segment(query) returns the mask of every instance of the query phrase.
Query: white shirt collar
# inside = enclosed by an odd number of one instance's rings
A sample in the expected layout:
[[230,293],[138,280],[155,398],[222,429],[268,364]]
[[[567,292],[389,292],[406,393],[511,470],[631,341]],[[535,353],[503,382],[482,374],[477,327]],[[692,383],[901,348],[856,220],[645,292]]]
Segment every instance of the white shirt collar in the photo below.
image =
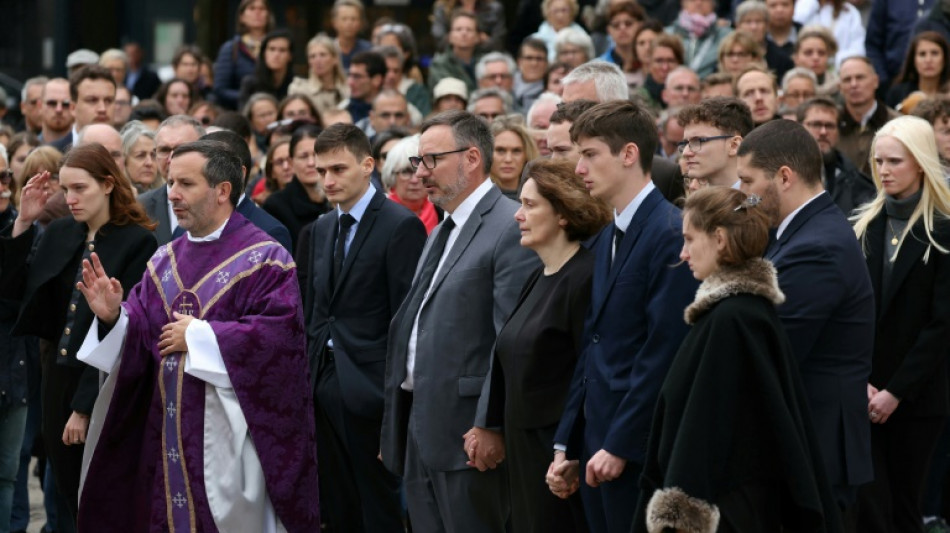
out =
[[[372,198],[376,191],[375,187],[370,183],[367,189],[363,195],[351,209],[348,213],[359,223],[365,212]],[[344,213],[338,204],[337,208],[338,216]]]
[[231,217],[228,217],[222,225],[217,229],[213,232],[206,236],[202,237],[193,237],[189,230],[186,234],[189,241],[194,242],[208,242],[218,240]]
[[861,126],[865,128],[867,124],[876,111],[878,107],[878,103],[876,98],[872,106],[868,111],[861,119]]
[[449,214],[454,222],[456,228],[461,228],[471,215],[477,205],[486,194],[490,191],[493,186],[493,182],[487,178],[464,200],[463,200],[455,210]]
[[782,221],[777,230],[776,239],[781,237],[785,229],[789,226],[791,222],[798,213],[805,207],[826,191],[821,191],[805,202],[800,206],[792,212]]
[[622,231],[626,232],[637,210],[647,196],[655,187],[651,179],[628,205],[618,214],[615,209],[614,213],[616,226]]

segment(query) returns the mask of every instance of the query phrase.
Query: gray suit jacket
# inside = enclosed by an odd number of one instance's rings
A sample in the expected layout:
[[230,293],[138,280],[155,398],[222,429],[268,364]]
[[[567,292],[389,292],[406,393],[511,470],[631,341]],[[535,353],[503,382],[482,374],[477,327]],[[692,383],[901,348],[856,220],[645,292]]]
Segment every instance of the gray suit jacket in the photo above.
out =
[[[403,473],[408,431],[412,432],[418,445],[421,461],[436,472],[468,469],[461,436],[474,425],[476,408],[490,364],[496,334],[503,326],[531,272],[540,264],[535,253],[520,246],[520,233],[513,217],[519,205],[504,197],[494,185],[467,220],[433,281],[429,297],[420,310],[414,371],[414,393],[407,393],[399,387],[405,381],[408,343],[415,317],[406,313],[406,305],[415,291],[426,289],[417,286],[419,271],[441,226],[435,229],[427,242],[408,296],[394,317],[390,328],[384,393],[385,405],[381,438],[382,459],[389,470],[399,475]],[[413,424],[409,427],[409,408],[414,409]]]
[[159,187],[138,196],[138,201],[144,208],[149,218],[158,224],[153,232],[159,247],[171,241],[172,239],[170,221],[168,211],[168,198],[167,187],[163,185]]

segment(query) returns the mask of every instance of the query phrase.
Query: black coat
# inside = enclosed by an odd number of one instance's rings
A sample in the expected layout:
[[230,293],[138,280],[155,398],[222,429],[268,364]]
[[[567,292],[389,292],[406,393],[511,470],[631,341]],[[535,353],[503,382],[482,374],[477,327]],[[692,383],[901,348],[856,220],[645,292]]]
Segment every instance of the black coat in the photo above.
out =
[[303,185],[296,176],[283,189],[270,195],[262,206],[264,210],[285,226],[290,233],[294,253],[297,249],[300,233],[303,227],[317,219],[320,215],[328,211],[329,206],[326,202],[318,204],[311,201]]
[[872,179],[863,173],[837,149],[833,149],[833,162],[829,161],[824,164],[825,174],[825,187],[834,202],[846,216],[850,216],[856,208],[874,199],[877,193],[877,189]]

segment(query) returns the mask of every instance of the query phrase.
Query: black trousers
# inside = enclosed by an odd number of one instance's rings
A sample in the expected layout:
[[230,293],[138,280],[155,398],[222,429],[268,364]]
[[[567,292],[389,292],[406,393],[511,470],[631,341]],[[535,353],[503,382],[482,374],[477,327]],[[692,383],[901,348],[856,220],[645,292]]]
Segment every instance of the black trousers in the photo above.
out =
[[404,532],[400,499],[400,479],[386,469],[378,458],[381,421],[367,419],[349,412],[346,408],[339,382],[332,351],[324,354],[314,395],[321,502],[321,513],[328,532],[343,533],[371,533]]
[[872,454],[875,473],[874,481],[862,487],[859,492],[858,505],[858,531],[869,533],[918,533],[923,531],[921,504],[926,479],[934,450],[945,422],[946,417],[929,417],[925,418],[894,418],[883,424],[872,424]]

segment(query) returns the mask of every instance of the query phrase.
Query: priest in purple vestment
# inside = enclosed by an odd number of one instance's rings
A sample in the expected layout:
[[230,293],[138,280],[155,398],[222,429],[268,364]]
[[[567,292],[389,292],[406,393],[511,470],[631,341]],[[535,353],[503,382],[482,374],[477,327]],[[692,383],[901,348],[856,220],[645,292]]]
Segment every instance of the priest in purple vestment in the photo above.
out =
[[119,282],[104,272],[97,256],[84,263],[80,287],[97,317],[78,357],[109,374],[92,414],[79,503],[80,531],[115,532],[140,531],[217,531],[306,532],[319,530],[317,469],[312,402],[305,351],[306,345],[295,263],[285,249],[233,210],[241,191],[241,162],[222,142],[196,141],[176,148],[170,164],[169,198],[179,223],[188,233],[159,249],[150,260],[143,279],[120,305],[122,290]]

